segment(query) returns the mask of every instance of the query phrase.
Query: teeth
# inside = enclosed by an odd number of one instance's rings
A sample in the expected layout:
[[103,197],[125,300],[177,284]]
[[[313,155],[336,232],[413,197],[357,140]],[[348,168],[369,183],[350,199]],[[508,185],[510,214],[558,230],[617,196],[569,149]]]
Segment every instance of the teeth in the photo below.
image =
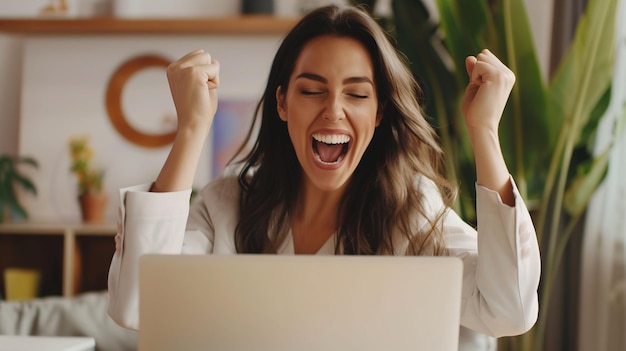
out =
[[336,134],[331,135],[315,133],[312,138],[316,140],[316,141],[328,144],[344,144],[349,142],[351,138],[347,135],[343,134],[336,135]]
[[342,161],[344,157],[343,155],[339,157],[336,161],[332,162],[327,162],[323,161],[319,155],[317,154],[315,154],[316,159],[321,163],[328,165],[333,165],[337,164]]

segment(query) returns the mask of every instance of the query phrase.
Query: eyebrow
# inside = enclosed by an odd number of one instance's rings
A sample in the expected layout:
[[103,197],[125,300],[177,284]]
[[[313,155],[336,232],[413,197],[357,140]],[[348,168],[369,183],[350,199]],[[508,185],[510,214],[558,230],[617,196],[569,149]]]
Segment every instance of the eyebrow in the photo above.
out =
[[[368,83],[374,86],[374,84],[371,79],[365,76],[358,76],[354,77],[350,77],[343,80],[343,84],[360,83]],[[313,73],[303,72],[298,75],[295,79],[304,78],[316,81],[323,83],[328,83],[327,79],[319,75]]]

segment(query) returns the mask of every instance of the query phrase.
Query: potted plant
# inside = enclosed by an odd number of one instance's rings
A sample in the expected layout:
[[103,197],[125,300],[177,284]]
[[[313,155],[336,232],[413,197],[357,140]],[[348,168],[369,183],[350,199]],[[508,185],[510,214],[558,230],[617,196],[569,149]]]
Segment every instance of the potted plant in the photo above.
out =
[[9,221],[13,219],[22,220],[29,218],[27,212],[19,202],[15,191],[17,186],[21,186],[25,190],[36,196],[36,188],[33,182],[25,175],[20,172],[18,168],[18,164],[25,164],[36,168],[39,164],[32,157],[14,157],[3,154],[0,158],[0,223]]
[[103,183],[104,171],[93,165],[94,152],[89,144],[89,140],[87,136],[71,138],[69,145],[71,160],[71,165],[70,169],[77,179],[78,200],[81,208],[82,220],[87,223],[99,223],[103,222],[108,200],[107,194],[103,190]]
[[[413,72],[425,91],[427,98],[426,112],[439,133],[446,157],[446,171],[449,178],[460,183],[460,195],[456,210],[468,221],[474,221],[473,180],[475,176],[471,151],[460,111],[461,97],[467,81],[464,65],[465,57],[487,47],[505,62],[516,74],[517,80],[501,122],[501,141],[505,157],[521,193],[533,213],[543,258],[539,319],[532,331],[520,337],[501,341],[502,349],[542,351],[556,275],[561,265],[565,248],[574,230],[581,222],[590,198],[605,176],[611,146],[599,153],[592,152],[596,130],[609,102],[615,52],[615,29],[617,0],[589,0],[584,15],[578,23],[574,39],[547,85],[542,80],[523,0],[468,1],[464,0],[435,0],[441,22],[436,23],[423,2],[412,0],[392,0],[393,17],[382,22],[396,39],[398,47],[407,57]],[[375,8],[376,0],[355,1]],[[611,140],[619,139],[621,131],[617,130]]]

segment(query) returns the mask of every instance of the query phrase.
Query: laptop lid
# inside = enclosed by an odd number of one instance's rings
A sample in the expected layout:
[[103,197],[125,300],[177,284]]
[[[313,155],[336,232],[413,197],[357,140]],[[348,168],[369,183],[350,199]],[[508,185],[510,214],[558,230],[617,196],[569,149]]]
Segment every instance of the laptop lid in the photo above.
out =
[[203,350],[236,351],[247,350],[298,351],[329,350],[427,350],[450,351],[458,349],[462,274],[462,264],[460,259],[449,257],[338,256],[246,255],[145,255],[140,260],[140,312],[139,351]]

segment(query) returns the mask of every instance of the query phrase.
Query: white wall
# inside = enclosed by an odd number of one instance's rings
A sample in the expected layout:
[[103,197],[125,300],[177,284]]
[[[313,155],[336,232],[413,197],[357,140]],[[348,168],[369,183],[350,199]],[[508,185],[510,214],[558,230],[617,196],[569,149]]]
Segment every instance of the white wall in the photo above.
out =
[[8,153],[13,155],[17,153],[17,137],[19,114],[19,106],[21,86],[22,52],[23,42],[20,37],[13,37],[5,35],[0,35],[0,78],[0,118],[0,155]]
[[[23,68],[18,150],[21,154],[35,157],[40,164],[37,170],[24,170],[38,186],[37,196],[22,196],[23,205],[29,209],[30,220],[44,222],[61,220],[65,222],[77,221],[79,213],[75,178],[69,171],[71,163],[68,146],[70,138],[88,134],[95,153],[94,164],[105,170],[104,188],[112,200],[117,200],[117,188],[153,181],[169,152],[169,145],[153,148],[142,147],[123,137],[112,124],[107,113],[105,99],[108,83],[116,69],[128,60],[146,54],[157,55],[171,61],[197,48],[204,48],[220,61],[220,105],[216,119],[220,118],[222,107],[231,102],[257,101],[262,93],[271,62],[280,39],[280,35],[260,36],[252,40],[244,37],[222,36],[35,36],[23,40]],[[133,75],[124,87],[121,99],[122,110],[133,127],[145,133],[163,134],[176,130],[175,110],[170,96],[164,67],[145,68]],[[207,142],[198,166],[194,186],[199,189],[210,180],[213,163],[212,142]],[[112,220],[116,214],[117,203],[110,200],[107,217]]]

